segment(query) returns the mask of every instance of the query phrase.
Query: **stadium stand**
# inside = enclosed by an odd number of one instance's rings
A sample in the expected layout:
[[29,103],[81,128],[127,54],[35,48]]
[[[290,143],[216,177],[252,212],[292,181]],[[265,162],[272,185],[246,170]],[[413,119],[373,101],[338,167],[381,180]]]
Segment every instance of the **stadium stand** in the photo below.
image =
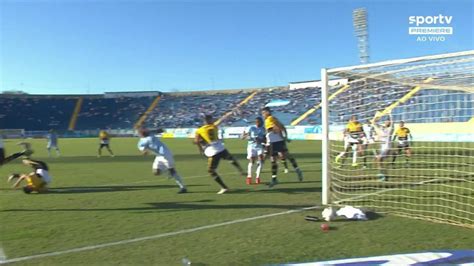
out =
[[134,124],[152,102],[155,97],[128,97],[106,98],[101,97],[85,98],[82,108],[79,114],[76,129],[90,129],[109,128],[120,129],[133,128]]
[[[228,120],[225,124],[228,126],[240,126],[247,125],[249,122],[252,123],[256,116],[260,116],[260,109],[269,104],[273,110],[275,115],[285,124],[289,124],[293,120],[320,101],[320,88],[315,88],[311,87],[292,90],[286,87],[280,87],[272,89],[263,90],[250,100],[248,104]],[[318,113],[304,121],[304,122],[311,125],[319,123],[320,119],[320,113]],[[273,106],[272,103],[276,103]]]
[[77,98],[65,96],[60,97],[56,96],[33,97],[25,95],[0,95],[0,128],[15,128],[29,130],[37,130],[53,128],[60,130],[66,130],[68,126],[69,120]]
[[205,93],[200,92],[190,93],[177,93],[163,94],[162,98],[156,109],[149,114],[146,125],[150,127],[170,128],[189,127],[195,127],[202,124],[202,118],[204,114],[212,114],[217,118],[232,110],[235,106],[249,95],[252,91],[229,91],[231,92]]
[[[271,106],[276,116],[285,124],[289,124],[321,101],[320,87],[312,87],[293,89],[286,87],[263,88],[256,90],[243,90],[173,93],[162,93],[157,105],[147,116],[144,125],[153,128],[195,127],[201,124],[202,114],[211,113],[217,118],[229,112],[231,114],[223,121],[222,126],[245,126],[253,122],[254,118],[260,114],[260,109],[267,105]],[[123,93],[115,95],[68,95],[64,96],[0,94],[0,128],[35,130],[47,130],[51,128],[67,131],[78,98],[83,97],[82,107],[77,117],[76,130],[84,130],[104,128],[119,129],[131,129],[156,98],[156,95],[132,96]],[[406,102],[399,105],[393,112],[394,119],[409,122],[462,122],[472,119],[474,99],[472,94],[460,91],[447,93],[443,91],[425,89],[418,92]],[[335,98],[334,103],[343,104],[351,100],[351,113],[337,113],[341,121],[346,121],[353,112],[362,115],[378,110],[382,110],[411,91],[411,87],[380,82],[377,86],[384,90],[384,94],[359,95],[350,87]],[[320,123],[320,110],[316,110],[298,125],[316,125]],[[235,108],[253,92],[257,92],[243,106]],[[442,115],[433,115],[438,112],[443,112]],[[355,104],[353,98],[358,98]],[[432,116],[426,115],[432,112]]]

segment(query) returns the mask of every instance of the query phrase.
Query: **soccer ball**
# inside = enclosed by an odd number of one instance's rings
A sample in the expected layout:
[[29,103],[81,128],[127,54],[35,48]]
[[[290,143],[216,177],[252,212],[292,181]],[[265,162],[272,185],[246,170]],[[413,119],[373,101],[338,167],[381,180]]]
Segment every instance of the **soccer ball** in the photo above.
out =
[[324,209],[322,213],[322,218],[323,216],[324,220],[329,221],[333,220],[336,216],[336,212],[332,207],[328,207]]

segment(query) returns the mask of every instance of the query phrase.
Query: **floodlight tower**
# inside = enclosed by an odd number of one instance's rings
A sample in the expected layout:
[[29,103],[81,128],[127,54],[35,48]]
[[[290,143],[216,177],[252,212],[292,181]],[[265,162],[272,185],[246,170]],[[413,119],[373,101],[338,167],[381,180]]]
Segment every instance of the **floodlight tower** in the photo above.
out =
[[360,62],[363,64],[369,63],[369,50],[368,29],[367,10],[364,8],[358,8],[353,11],[353,23],[355,35],[357,39]]

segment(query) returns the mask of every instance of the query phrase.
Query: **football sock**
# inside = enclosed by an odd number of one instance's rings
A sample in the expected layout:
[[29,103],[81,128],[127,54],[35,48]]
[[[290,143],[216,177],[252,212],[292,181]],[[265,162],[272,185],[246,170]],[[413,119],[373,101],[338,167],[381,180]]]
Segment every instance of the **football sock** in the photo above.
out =
[[239,173],[240,171],[243,175],[244,174],[243,170],[239,163],[233,158],[232,159],[231,164],[239,170]]
[[247,177],[252,177],[253,162],[251,161],[249,161],[248,166]]
[[259,178],[260,176],[261,170],[263,166],[263,162],[262,160],[258,160],[257,164],[256,173],[256,177]]
[[185,188],[185,186],[182,180],[181,176],[176,173],[175,173],[171,176],[174,177],[175,181],[178,185],[181,188]]
[[24,155],[24,152],[17,152],[19,153],[15,153],[5,158],[4,159],[0,164],[5,164],[15,159],[20,157],[20,156]]
[[270,164],[273,164],[271,165],[272,177],[274,177],[272,176],[276,177],[278,169],[278,165],[276,161],[274,161]]
[[294,169],[297,169],[298,167],[296,160],[292,157],[289,158],[289,159]]
[[213,176],[214,178],[214,179],[221,187],[222,188],[226,189],[228,188],[217,173]]

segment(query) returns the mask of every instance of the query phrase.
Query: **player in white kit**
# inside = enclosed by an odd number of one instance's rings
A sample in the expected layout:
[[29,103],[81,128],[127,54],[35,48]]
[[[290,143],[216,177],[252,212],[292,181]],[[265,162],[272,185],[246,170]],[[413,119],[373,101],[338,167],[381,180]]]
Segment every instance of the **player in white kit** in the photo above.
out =
[[253,167],[255,162],[257,162],[256,175],[255,183],[260,185],[260,175],[261,171],[264,161],[264,145],[266,137],[265,134],[266,134],[265,129],[263,125],[263,120],[261,117],[257,117],[255,121],[255,125],[250,126],[244,133],[242,137],[248,139],[247,152],[247,159],[249,160],[247,173],[246,184],[250,185],[252,182],[252,173]]
[[[363,167],[367,169],[367,160],[369,149],[370,146],[375,143],[374,137],[375,133],[374,127],[370,124],[370,121],[367,121],[362,127],[363,129],[364,135],[362,139],[361,152],[363,160]],[[376,153],[375,149],[371,149],[373,150],[373,154],[376,155]]]
[[150,132],[146,129],[139,129],[138,131],[140,138],[138,145],[138,149],[145,155],[150,152],[156,155],[152,168],[155,175],[160,175],[162,171],[168,171],[169,176],[174,178],[180,189],[178,192],[179,194],[187,192],[187,189],[180,175],[176,172],[175,165],[173,155],[169,148],[156,137],[150,134]]
[[394,130],[391,115],[389,115],[389,119],[385,121],[384,125],[379,126],[375,123],[373,124],[377,137],[377,141],[380,145],[380,149],[379,153],[376,157],[377,166],[379,170],[378,178],[382,181],[387,181],[386,170],[383,164],[385,159],[390,156],[391,151],[391,147],[392,137]]
[[61,155],[58,146],[58,137],[55,131],[51,129],[46,137],[48,142],[47,141],[47,146],[48,156],[51,157],[51,149],[55,149],[57,157],[58,157]]

